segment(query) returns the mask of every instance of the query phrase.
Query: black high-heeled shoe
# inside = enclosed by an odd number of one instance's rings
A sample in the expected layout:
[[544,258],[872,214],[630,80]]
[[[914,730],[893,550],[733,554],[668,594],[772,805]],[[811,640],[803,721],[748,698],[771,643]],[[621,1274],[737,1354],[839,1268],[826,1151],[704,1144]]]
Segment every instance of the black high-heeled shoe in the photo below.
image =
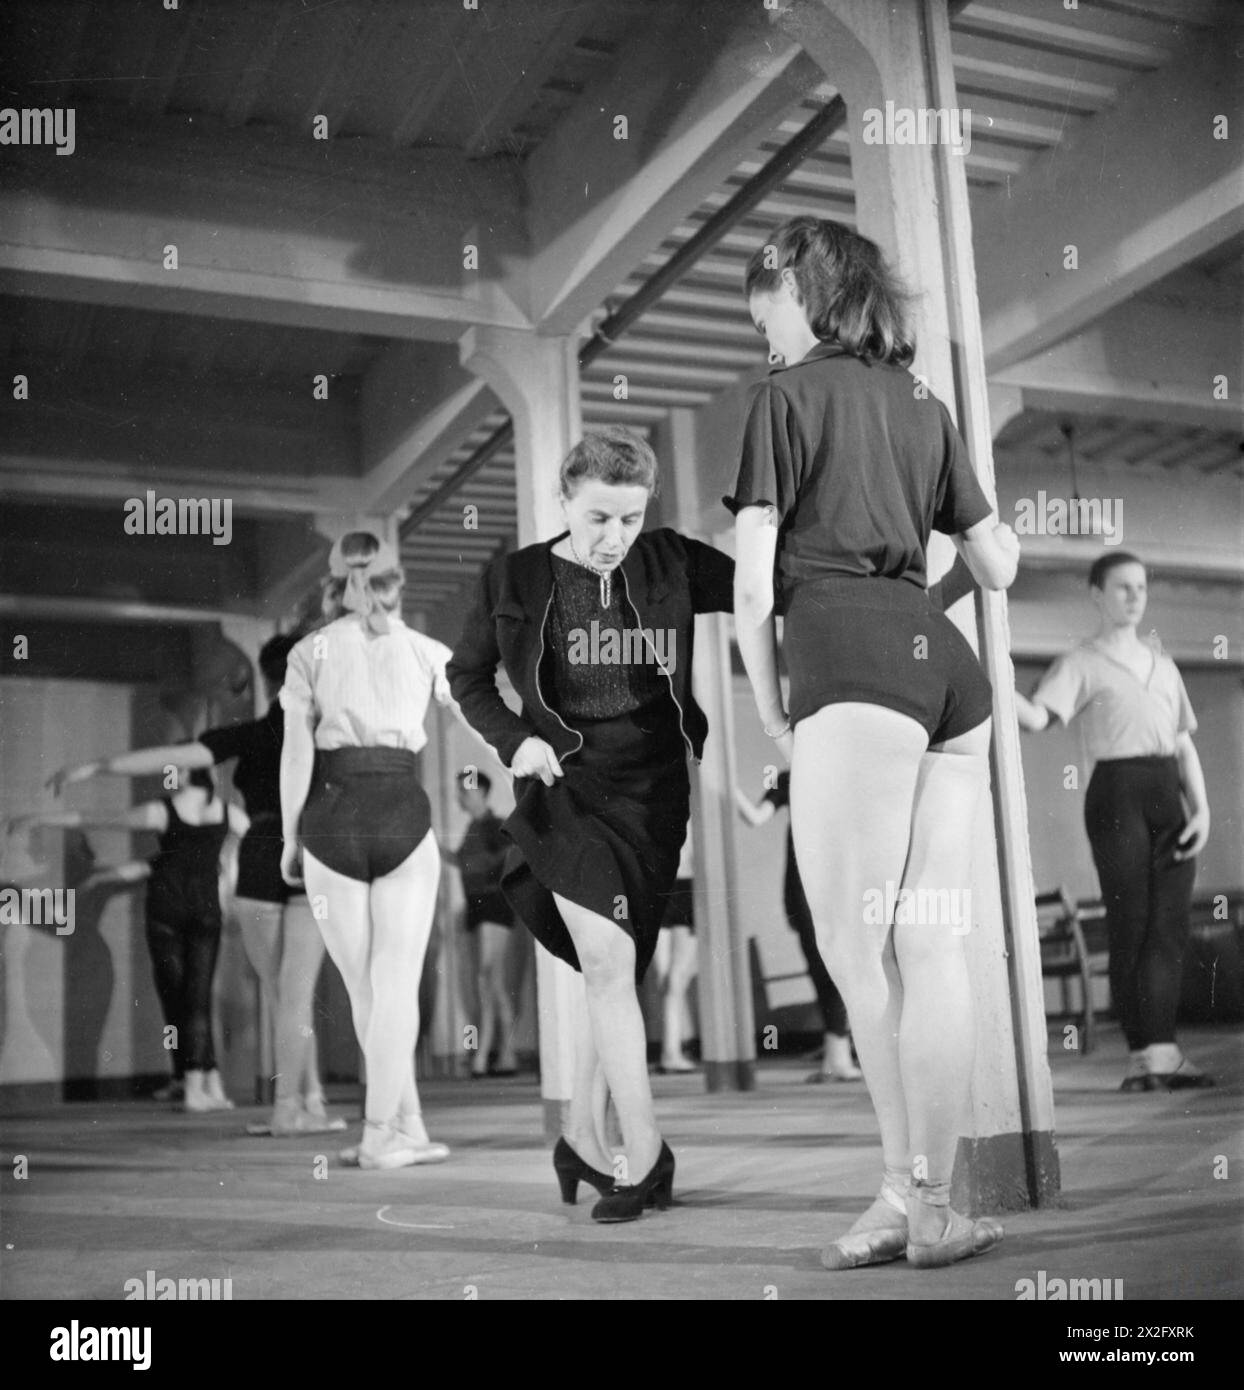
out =
[[564,1137],[560,1137],[553,1152],[553,1161],[563,1202],[572,1205],[576,1204],[579,1181],[585,1181],[602,1194],[608,1193],[614,1185],[613,1177],[597,1170],[583,1160]]
[[661,1150],[652,1169],[640,1183],[626,1186],[614,1184],[610,1190],[594,1207],[591,1214],[593,1220],[603,1223],[615,1223],[629,1221],[639,1218],[647,1207],[652,1206],[664,1210],[672,1204],[672,1185],[675,1168],[674,1155],[666,1143],[662,1142]]

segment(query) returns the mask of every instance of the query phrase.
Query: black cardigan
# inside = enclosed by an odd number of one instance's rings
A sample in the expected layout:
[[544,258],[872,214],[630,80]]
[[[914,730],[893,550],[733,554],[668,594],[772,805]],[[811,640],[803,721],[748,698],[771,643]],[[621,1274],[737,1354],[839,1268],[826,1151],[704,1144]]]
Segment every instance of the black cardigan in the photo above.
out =
[[[468,722],[496,751],[507,768],[524,739],[535,736],[547,741],[560,759],[579,750],[583,739],[546,706],[538,685],[544,626],[554,589],[550,551],[560,536],[497,558],[486,569],[447,668],[452,693]],[[690,693],[695,613],[733,610],[733,560],[713,547],[665,528],[640,533],[618,568],[625,592],[643,628],[671,630],[675,635],[673,671],[666,671],[680,715],[682,732],[694,757],[701,757],[708,722]],[[503,701],[496,685],[496,669],[502,663],[523,705],[517,715]]]

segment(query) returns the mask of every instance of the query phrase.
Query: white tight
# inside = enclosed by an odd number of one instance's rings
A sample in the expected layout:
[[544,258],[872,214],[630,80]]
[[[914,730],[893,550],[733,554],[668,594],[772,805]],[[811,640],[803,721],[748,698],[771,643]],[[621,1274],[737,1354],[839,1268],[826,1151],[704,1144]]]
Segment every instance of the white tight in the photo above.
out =
[[920,920],[907,922],[876,909],[904,888],[933,894],[946,889],[961,905],[970,886],[975,813],[987,780],[988,722],[934,749],[917,721],[884,707],[860,703],[827,705],[796,726],[792,763],[791,814],[796,856],[825,964],[843,994],[862,1068],[878,1118],[886,1167],[920,1172],[932,1182],[949,1181],[967,1102],[975,1044],[975,1030],[961,922]]
[[314,909],[321,898],[327,911],[317,921],[329,953],[340,972],[351,1001],[353,1021],[366,1066],[365,1119],[382,1125],[421,1113],[414,1075],[414,1050],[419,1027],[418,987],[435,912],[440,856],[432,830],[394,871],[368,884],[335,872],[304,850],[304,873],[308,898]]
[[307,901],[300,897],[285,905],[241,897],[234,899],[234,910],[248,959],[259,978],[274,1030],[275,1096],[278,1101],[321,1095],[312,1012],[314,992],[326,947]]
[[683,1027],[687,992],[698,971],[698,949],[694,933],[689,926],[662,927],[658,937],[653,962],[662,1002],[662,1059],[666,1062],[683,1060]]
[[482,921],[476,927],[477,979],[480,1026],[477,1052],[472,1069],[479,1074],[485,1073],[494,1041],[498,1043],[498,1067],[504,1070],[514,1067],[513,1042],[515,1011],[508,987],[507,970],[516,930],[491,921]]

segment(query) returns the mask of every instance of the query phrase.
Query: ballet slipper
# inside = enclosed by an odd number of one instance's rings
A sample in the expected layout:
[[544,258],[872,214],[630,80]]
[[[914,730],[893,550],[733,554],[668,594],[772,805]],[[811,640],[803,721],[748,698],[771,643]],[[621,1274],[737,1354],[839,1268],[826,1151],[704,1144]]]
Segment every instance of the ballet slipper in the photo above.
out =
[[908,1249],[908,1231],[905,1220],[901,1227],[883,1228],[844,1235],[824,1249],[821,1256],[822,1266],[828,1270],[844,1270],[890,1262],[901,1258]]
[[450,1156],[448,1146],[429,1142],[422,1144],[417,1143],[397,1129],[385,1126],[383,1135],[370,1144],[365,1140],[358,1150],[358,1165],[361,1169],[376,1170],[390,1170],[395,1168],[443,1162]]
[[918,1244],[908,1241],[905,1252],[908,1262],[916,1268],[931,1268],[944,1267],[964,1259],[984,1253],[998,1245],[1004,1236],[1004,1228],[990,1217],[972,1221],[947,1207],[948,1221],[946,1229],[941,1238],[935,1242]]

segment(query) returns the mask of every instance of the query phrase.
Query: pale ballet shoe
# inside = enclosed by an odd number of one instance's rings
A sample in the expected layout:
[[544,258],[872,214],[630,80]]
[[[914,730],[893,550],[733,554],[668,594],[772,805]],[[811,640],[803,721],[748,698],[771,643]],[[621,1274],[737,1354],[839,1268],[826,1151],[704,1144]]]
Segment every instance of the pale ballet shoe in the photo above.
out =
[[905,1218],[902,1225],[892,1228],[884,1228],[844,1235],[824,1249],[821,1256],[822,1266],[828,1270],[844,1270],[889,1262],[902,1258],[908,1248],[908,1232]]
[[931,1268],[944,1267],[967,1258],[984,1253],[998,1245],[1004,1237],[1004,1230],[1000,1223],[988,1217],[972,1221],[947,1207],[947,1227],[941,1238],[935,1242],[918,1244],[908,1241],[905,1252],[909,1264],[917,1268]]
[[222,1077],[217,1069],[212,1069],[206,1072],[205,1084],[207,1093],[216,1103],[216,1109],[235,1109],[234,1103],[227,1096],[224,1091]]
[[437,1164],[448,1160],[451,1152],[447,1145],[428,1140],[425,1135],[411,1136],[397,1127],[388,1127],[390,1140],[385,1141],[385,1150],[402,1157],[378,1162],[368,1161],[368,1153],[363,1145],[349,1146],[339,1152],[339,1159],[346,1166],[369,1168],[388,1168]]
[[202,1113],[217,1112],[232,1108],[231,1103],[219,1099],[208,1090],[207,1079],[209,1074],[203,1071],[188,1070],[185,1075],[185,1085],[182,1108],[186,1113]]

